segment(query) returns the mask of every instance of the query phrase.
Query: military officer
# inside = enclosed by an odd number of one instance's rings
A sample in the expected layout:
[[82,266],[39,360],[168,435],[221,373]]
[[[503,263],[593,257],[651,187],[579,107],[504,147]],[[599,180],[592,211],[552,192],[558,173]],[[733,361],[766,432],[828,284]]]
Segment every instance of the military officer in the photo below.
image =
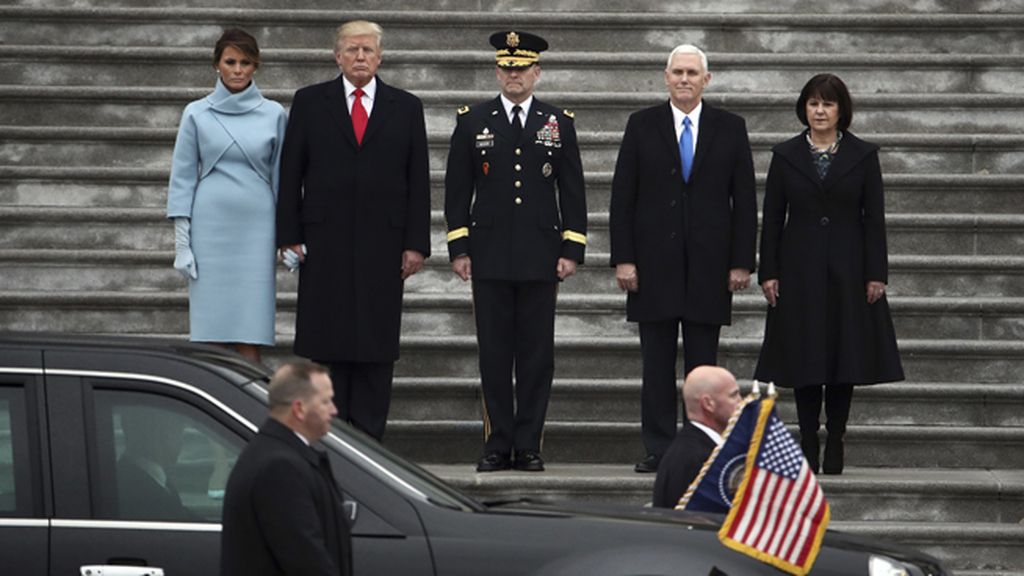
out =
[[476,470],[480,472],[503,470],[542,471],[541,438],[554,370],[554,317],[558,282],[574,274],[584,255],[587,217],[583,173],[572,113],[541,102],[532,93],[541,73],[538,57],[549,46],[543,38],[523,32],[505,31],[493,34],[489,40],[496,49],[496,74],[501,94],[492,100],[459,110],[447,163],[445,208],[448,247],[453,270],[463,281],[471,280],[480,359],[484,409],[485,447]]

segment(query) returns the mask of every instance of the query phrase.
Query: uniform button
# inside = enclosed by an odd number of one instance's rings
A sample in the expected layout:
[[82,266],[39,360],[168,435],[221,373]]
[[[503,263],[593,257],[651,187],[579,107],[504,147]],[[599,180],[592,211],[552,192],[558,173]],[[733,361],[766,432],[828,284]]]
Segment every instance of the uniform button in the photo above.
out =
[[670,175],[675,175],[677,171],[677,170],[673,168],[670,172]]
[[515,171],[521,171],[521,166],[520,164],[516,164],[514,167]]
[[518,189],[521,188],[522,184],[521,181],[516,180],[514,184],[514,187]]
[[670,200],[670,207],[675,207],[677,203],[677,201],[676,200],[672,200],[671,202]]
[[520,156],[521,154],[521,150],[520,148],[516,148],[514,152],[516,156]]
[[820,224],[823,228],[824,227],[828,226],[830,224],[830,220],[827,216],[820,218]]
[[520,197],[516,197],[514,201],[516,202],[514,203],[518,205],[522,204],[522,198]]

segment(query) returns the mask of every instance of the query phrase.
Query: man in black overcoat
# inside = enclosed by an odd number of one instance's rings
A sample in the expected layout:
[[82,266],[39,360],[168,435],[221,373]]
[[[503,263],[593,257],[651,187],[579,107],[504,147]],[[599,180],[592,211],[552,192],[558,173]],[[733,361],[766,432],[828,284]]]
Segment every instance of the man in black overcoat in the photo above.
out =
[[675,386],[677,347],[680,324],[683,338],[684,375],[700,364],[716,364],[720,326],[730,324],[732,292],[747,288],[754,267],[757,212],[753,163],[744,119],[705,103],[700,96],[710,80],[705,53],[692,45],[682,45],[672,51],[664,74],[670,101],[635,113],[629,119],[621,145],[613,180],[610,213],[611,257],[619,287],[627,293],[627,320],[639,323],[643,363],[642,400],[642,436],[647,455],[635,468],[637,472],[654,472],[676,433],[678,402]]
[[326,454],[310,446],[328,433],[331,420],[337,412],[332,401],[332,385],[325,369],[309,362],[283,365],[272,378],[269,388],[270,416],[239,457],[228,480],[223,508],[220,576],[351,576],[352,553],[350,528],[344,513],[343,496],[334,479]]
[[544,467],[540,452],[543,426],[554,372],[554,317],[558,282],[572,275],[585,255],[587,217],[583,173],[572,114],[535,99],[533,89],[540,75],[539,54],[548,47],[544,39],[524,32],[506,31],[491,35],[491,43],[496,49],[497,77],[502,93],[493,100],[460,109],[448,156],[445,205],[448,247],[453,270],[463,281],[471,279],[480,358],[480,368],[485,410],[485,448],[476,470],[484,472],[513,468],[525,471],[541,471]]
[[697,366],[687,377],[682,388],[683,401],[687,419],[661,460],[654,486],[652,503],[653,507],[674,508],[695,478],[714,449],[724,442],[722,435],[742,399],[736,379],[727,369],[711,366]]
[[354,21],[339,27],[334,54],[342,74],[334,80],[298,90],[292,104],[282,154],[277,219],[277,242],[289,267],[300,269],[294,353],[330,366],[340,418],[378,439],[383,436],[389,409],[394,362],[399,357],[399,338],[404,280],[419,271],[429,253],[430,198],[427,141],[421,100],[407,92],[388,85],[374,75],[381,60],[381,28],[372,22]]

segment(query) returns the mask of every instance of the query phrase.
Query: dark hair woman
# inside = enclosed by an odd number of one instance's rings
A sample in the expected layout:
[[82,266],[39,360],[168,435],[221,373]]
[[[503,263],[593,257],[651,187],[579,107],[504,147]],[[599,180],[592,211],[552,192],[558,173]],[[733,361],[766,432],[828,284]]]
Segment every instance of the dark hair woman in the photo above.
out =
[[[883,186],[877,146],[861,140],[848,131],[854,113],[851,97],[843,81],[833,74],[819,74],[807,81],[796,104],[796,114],[808,130],[774,147],[767,179],[760,250],[759,280],[769,305],[764,339],[754,378],[794,388],[802,449],[813,471],[840,475],[844,465],[843,441],[855,385],[897,381],[904,377],[886,297],[887,257]],[[818,442],[819,419],[824,399],[828,435],[822,461]]]
[[215,46],[213,64],[218,79],[213,93],[188,105],[183,113],[173,155],[168,194],[168,217],[175,221],[176,267],[189,281],[190,340],[230,346],[249,358],[258,362],[261,347],[274,344],[275,282],[275,214],[280,155],[287,117],[281,104],[263,98],[252,79],[260,63],[258,43],[250,34],[236,28],[224,31]]

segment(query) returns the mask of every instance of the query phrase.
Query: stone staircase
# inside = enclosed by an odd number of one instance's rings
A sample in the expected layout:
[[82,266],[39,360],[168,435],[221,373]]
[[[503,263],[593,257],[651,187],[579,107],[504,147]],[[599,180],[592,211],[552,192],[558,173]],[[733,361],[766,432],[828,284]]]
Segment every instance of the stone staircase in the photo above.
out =
[[[881,145],[889,214],[890,300],[909,382],[858,389],[848,437],[848,473],[822,479],[837,528],[913,544],[944,558],[960,575],[1024,575],[1024,212],[1024,1],[945,1],[941,12],[875,0],[818,5],[812,15],[796,0],[776,0],[769,9],[751,0],[728,0],[681,12],[677,3],[654,0],[613,5],[602,0],[483,2],[451,0],[435,3],[355,0],[338,11],[336,1],[308,0],[296,10],[277,0],[256,0],[243,10],[223,0],[183,0],[162,8],[143,0],[98,1],[8,0],[0,8],[0,330],[119,333],[184,337],[187,333],[185,284],[172,268],[172,230],[163,217],[169,157],[183,105],[209,92],[214,78],[208,62],[212,44],[224,25],[241,25],[260,39],[266,61],[257,78],[264,94],[287,105],[295,88],[336,75],[329,51],[334,26],[353,17],[370,17],[385,26],[383,79],[419,94],[426,106],[433,172],[434,258],[407,284],[403,339],[387,443],[457,485],[484,498],[512,495],[644,503],[654,478],[632,473],[631,464],[643,455],[639,435],[639,341],[608,267],[607,210],[611,177],[621,131],[629,112],[665,99],[660,70],[671,47],[686,40],[708,49],[713,79],[705,97],[747,118],[761,187],[773,145],[800,129],[791,109],[802,83],[817,71],[837,72],[854,91],[856,133]],[[496,91],[486,37],[507,26],[528,29],[549,39],[538,95],[549,102],[576,110],[591,213],[587,264],[561,288],[556,333],[556,376],[543,449],[550,468],[544,474],[474,474],[482,433],[476,351],[468,287],[451,274],[446,261],[442,217],[444,159],[457,105],[492,98]],[[764,299],[754,288],[736,298],[733,325],[722,332],[722,363],[742,377],[751,375],[763,329]],[[269,362],[288,358],[294,320],[295,276],[279,273],[278,340]],[[796,419],[785,391],[779,409],[789,423]]]

